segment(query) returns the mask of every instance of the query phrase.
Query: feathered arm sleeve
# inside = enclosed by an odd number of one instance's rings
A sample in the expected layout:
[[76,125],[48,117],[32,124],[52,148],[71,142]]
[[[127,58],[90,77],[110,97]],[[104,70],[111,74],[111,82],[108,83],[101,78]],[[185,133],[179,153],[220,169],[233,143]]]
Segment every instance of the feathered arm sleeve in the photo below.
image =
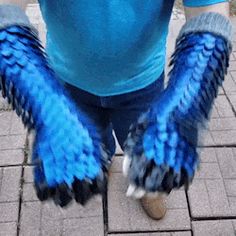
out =
[[9,5],[0,5],[0,87],[2,94],[8,101],[16,112],[21,117],[24,124],[29,130],[33,129],[36,133],[33,148],[34,178],[37,194],[40,200],[44,200],[48,198],[53,198],[57,204],[64,206],[74,198],[79,202],[83,204],[95,193],[102,192],[106,178],[106,170],[107,161],[105,153],[101,146],[100,137],[92,123],[86,115],[76,107],[64,89],[58,81],[57,77],[49,65],[46,54],[41,45],[36,32],[30,24],[24,12],[19,8]]
[[124,171],[128,176],[131,185],[136,186],[132,191],[138,188],[147,192],[169,192],[174,188],[178,188],[185,184],[186,188],[192,180],[199,161],[197,150],[198,138],[199,131],[208,119],[214,100],[217,96],[218,90],[222,84],[226,73],[229,62],[229,57],[231,50],[232,26],[228,19],[221,15],[216,13],[204,13],[189,20],[183,27],[177,39],[175,51],[172,57],[171,63],[172,69],[169,75],[169,81],[167,87],[161,95],[159,99],[152,104],[149,111],[144,114],[131,129],[126,142],[126,152],[127,156],[124,162]]

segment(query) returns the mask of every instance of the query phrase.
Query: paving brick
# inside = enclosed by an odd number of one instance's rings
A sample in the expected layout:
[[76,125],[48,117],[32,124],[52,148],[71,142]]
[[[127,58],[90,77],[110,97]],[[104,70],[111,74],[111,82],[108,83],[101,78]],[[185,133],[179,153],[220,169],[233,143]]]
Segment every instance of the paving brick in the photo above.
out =
[[165,233],[159,233],[155,232],[151,233],[145,233],[147,232],[143,233],[138,233],[134,232],[131,234],[125,234],[127,233],[123,234],[110,234],[108,235],[115,236],[135,236],[133,235],[138,236],[172,236],[171,233],[165,232],[167,233],[163,232]]
[[124,178],[121,173],[112,173],[110,177],[109,185],[108,190],[108,217],[109,215],[108,223],[110,232],[134,231],[157,230],[186,230],[190,229],[190,220],[187,207],[186,199],[184,191],[173,191],[167,199],[167,213],[163,220],[157,221],[150,219],[144,212],[139,202],[125,196],[125,193],[127,184]]
[[[218,162],[206,163],[202,162],[200,166],[201,167],[199,173],[197,173],[195,178],[188,192],[189,201],[191,213],[192,217],[198,218],[199,217],[221,217],[228,216],[235,217],[236,215],[236,160],[236,152],[235,148],[216,148],[210,151],[211,155],[215,155]],[[207,147],[204,153],[207,153],[208,149]]]
[[23,150],[17,149],[19,150],[0,150],[0,166],[17,165],[19,165],[23,163],[24,159],[24,154]]
[[56,235],[63,235],[63,218],[55,220],[53,217],[47,217],[43,215],[42,217],[41,224],[41,235],[53,236]]
[[236,94],[232,94],[234,95],[228,95],[230,101],[235,111],[236,111]]
[[231,215],[235,216],[236,214],[236,197],[228,197],[228,200],[231,211]]
[[6,99],[2,98],[2,96],[0,96],[0,110],[9,111],[11,108],[12,107],[8,104]]
[[21,211],[20,230],[20,235],[25,236],[40,235],[41,217],[41,203],[39,202],[24,202],[22,205]]
[[236,72],[231,71],[231,72],[228,73],[223,84],[223,87],[227,95],[230,94],[236,94]]
[[225,179],[224,181],[225,185],[225,189],[226,189],[227,196],[236,197],[236,179]]
[[231,61],[228,69],[232,74],[232,71],[236,71],[236,61]]
[[230,56],[230,61],[235,61],[236,60],[236,56],[235,52],[232,52]]
[[38,201],[38,199],[36,195],[36,192],[34,188],[33,183],[26,183],[25,185],[24,183],[23,190],[23,199],[24,203],[26,201]]
[[[42,225],[41,227],[43,231],[50,235],[55,235],[55,232],[64,232],[63,235],[72,235],[68,232],[73,228],[77,235],[85,235],[80,232],[84,232],[82,227],[92,228],[89,230],[97,230],[97,232],[103,232],[103,226],[102,205],[100,197],[96,197],[89,202],[85,208],[74,202],[65,209],[61,209],[57,207],[51,202],[47,202],[43,205],[42,210]],[[80,228],[75,228],[77,223],[77,226]],[[58,222],[61,222],[59,227]],[[93,235],[95,234],[90,234]]]
[[113,161],[109,171],[112,172],[120,172],[120,173],[122,172],[123,156],[115,156],[113,159]]
[[18,217],[18,210],[19,206],[18,202],[9,202],[11,203],[7,202],[9,203],[0,203],[0,213],[1,211],[0,223],[9,222],[16,222]]
[[24,127],[20,119],[16,116],[15,112],[9,111],[3,111],[5,112],[0,112],[0,136],[5,136],[18,134],[17,135],[21,134],[24,135],[26,134],[26,129],[24,129]]
[[0,190],[1,188],[3,176],[3,168],[0,168]]
[[227,130],[228,131],[236,130],[236,118],[234,117],[230,117],[232,118],[214,118],[210,120],[209,126],[209,130],[214,131],[223,131],[223,132]]
[[0,187],[0,202],[9,202],[18,201],[19,199],[20,182],[21,172],[21,167],[8,167],[6,168],[0,168],[1,171],[2,169],[2,177]]
[[86,235],[93,236],[102,236],[104,235],[103,230],[102,223],[103,225],[102,217],[98,218],[99,217],[93,217],[89,218],[82,218],[78,220],[79,219],[65,219],[63,222],[63,236],[82,236]]
[[167,199],[167,203],[168,209],[186,209],[188,207],[187,204],[185,192],[184,190],[173,190],[171,194],[168,195]]
[[185,231],[181,231],[179,232],[155,232],[151,233],[153,232],[147,233],[137,233],[133,232],[132,234],[110,234],[108,235],[115,236],[135,236],[133,235],[138,236],[191,236],[191,232],[189,231],[183,232]]
[[10,131],[10,135],[21,134],[26,135],[27,131],[24,127],[23,122],[22,124],[21,118],[18,117],[15,112],[12,112],[11,119]]
[[26,141],[28,145],[27,146],[26,153],[27,151],[27,158],[28,156],[27,161],[28,164],[32,164],[32,159],[31,161],[32,155],[32,149],[34,141],[35,133],[33,132],[29,132],[31,133],[27,133],[26,140],[28,141]]
[[232,150],[234,156],[236,156],[236,148],[234,147],[230,150]]
[[220,117],[224,118],[229,117],[234,117],[234,114],[230,105],[226,97],[227,96],[220,95],[215,101],[214,105],[214,109],[217,114],[217,117],[221,118]]
[[196,221],[192,222],[194,236],[217,236],[231,236],[235,235],[235,233],[232,222],[231,221],[223,220],[219,221],[218,220],[214,221],[202,221],[200,222]]
[[12,113],[10,112],[0,112],[0,135],[8,135],[10,132],[10,127],[11,117]]
[[191,236],[192,235],[190,231],[186,231],[188,232],[175,232],[171,233],[171,236]]
[[33,170],[32,166],[25,166],[24,169],[24,182],[27,183],[32,183],[33,181],[33,177],[32,168]]
[[204,146],[215,145],[211,132],[207,131],[206,131],[203,136],[203,137],[201,141],[201,146]]
[[212,145],[217,145],[215,146],[219,145],[223,146],[224,145],[235,145],[236,143],[236,139],[232,138],[235,137],[236,137],[236,130],[225,130],[221,131],[211,131],[211,133],[213,140],[214,141]]
[[233,52],[232,55],[232,60],[236,60],[236,52]]
[[200,170],[196,172],[195,179],[212,179],[221,178],[221,174],[220,169],[218,163],[206,163],[202,162],[200,165]]
[[23,149],[25,145],[25,135],[11,135],[7,136],[0,136],[0,150],[6,150],[19,149]]
[[223,180],[217,180],[219,179],[215,180],[205,180],[206,185],[209,197],[209,200],[211,205],[212,215],[215,216],[232,216],[230,205],[229,205],[226,193],[224,186]]
[[199,151],[200,156],[201,160],[201,163],[212,163],[217,162],[216,153],[214,148],[201,148]]
[[189,199],[191,214],[192,217],[210,217],[212,214],[211,210],[211,206],[209,198],[207,191],[207,188],[205,184],[205,181],[203,180],[194,179],[194,180],[190,187],[188,191],[188,195]]
[[231,137],[236,137],[236,118],[233,111],[232,106],[227,99],[225,95],[220,95],[216,100],[213,109],[210,121],[208,124],[208,129],[203,132],[201,137],[202,141],[200,144],[203,146],[207,146],[212,145],[210,146],[227,145],[234,145],[236,144],[236,140]]
[[[20,231],[20,235],[53,235],[71,235],[72,232],[77,233],[76,235],[86,235],[82,233],[87,231],[92,234],[85,234],[88,235],[96,235],[95,233],[96,231],[98,236],[103,234],[103,217],[101,197],[95,197],[84,207],[74,202],[66,208],[62,208],[58,207],[51,201],[47,201],[44,203],[40,203],[39,201],[35,201],[35,195],[28,192],[28,197],[26,191],[23,201],[21,213]],[[28,183],[27,186],[33,190],[32,184]]]
[[[234,87],[236,83],[236,71],[234,70],[235,71],[230,71],[230,75],[231,75],[234,82],[235,82]],[[236,52],[235,53],[236,55]]]
[[211,112],[211,119],[215,118],[219,118],[219,115],[217,110],[214,104]]
[[232,220],[233,226],[236,234],[236,220]]
[[122,173],[111,173],[108,180],[109,184],[109,186],[112,186],[112,190],[117,191],[121,191],[125,192],[127,190],[128,184],[125,178],[124,178]]
[[191,212],[191,216],[196,218],[203,217],[215,217],[230,216],[234,216],[234,212],[232,212],[232,211],[229,204],[227,196],[222,179],[208,180],[201,180],[195,179],[188,192],[190,207]]
[[16,236],[17,234],[17,224],[14,222],[10,222],[8,223],[0,223],[0,236]]
[[232,148],[217,148],[216,150],[218,162],[221,170],[221,175],[222,173],[223,178],[228,179],[226,178],[231,179],[236,178],[236,157],[234,153]]

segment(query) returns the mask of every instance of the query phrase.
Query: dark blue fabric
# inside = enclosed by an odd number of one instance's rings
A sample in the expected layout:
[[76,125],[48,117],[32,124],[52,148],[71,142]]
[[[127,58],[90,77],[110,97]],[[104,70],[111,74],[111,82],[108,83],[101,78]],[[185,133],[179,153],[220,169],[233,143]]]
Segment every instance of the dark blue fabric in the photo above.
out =
[[85,112],[92,120],[96,124],[98,132],[100,133],[103,141],[106,146],[110,152],[110,156],[113,156],[115,152],[115,141],[112,132],[113,128],[115,133],[115,134],[122,149],[125,140],[127,136],[130,125],[136,121],[140,115],[142,113],[148,110],[150,106],[159,96],[164,87],[164,72],[155,82],[143,89],[137,91],[124,94],[123,95],[107,96],[106,97],[96,96],[85,91],[77,88],[69,84],[65,85],[72,97],[83,112]]

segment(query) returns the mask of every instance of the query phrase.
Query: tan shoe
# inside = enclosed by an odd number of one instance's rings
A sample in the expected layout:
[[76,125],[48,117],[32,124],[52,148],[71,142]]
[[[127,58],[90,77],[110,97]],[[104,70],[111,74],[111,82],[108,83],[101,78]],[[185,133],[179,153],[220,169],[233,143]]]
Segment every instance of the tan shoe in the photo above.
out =
[[153,219],[158,220],[162,219],[165,216],[166,212],[166,202],[164,196],[154,196],[148,197],[150,196],[144,196],[144,197],[140,199],[141,204],[143,208],[147,215]]

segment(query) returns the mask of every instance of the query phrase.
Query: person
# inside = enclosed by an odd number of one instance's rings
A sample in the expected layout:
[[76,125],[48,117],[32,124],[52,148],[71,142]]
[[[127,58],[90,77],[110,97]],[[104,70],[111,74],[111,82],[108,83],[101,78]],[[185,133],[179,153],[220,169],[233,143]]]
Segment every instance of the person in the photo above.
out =
[[[47,27],[47,44],[46,49],[51,66],[62,81],[65,87],[78,106],[95,124],[108,153],[110,159],[115,155],[115,145],[114,132],[122,149],[127,138],[131,125],[136,123],[141,114],[149,109],[160,97],[164,89],[164,73],[166,50],[166,40],[168,32],[168,27],[175,0],[143,1],[123,0],[95,1],[90,2],[83,0],[76,1],[50,0],[39,0],[40,8]],[[187,21],[206,13],[214,12],[229,19],[229,2],[222,0],[183,0]],[[141,203],[148,215],[155,219],[161,219],[166,213],[163,196],[150,196],[145,189],[141,195],[135,186],[131,185],[128,190],[128,195],[141,198]],[[1,1],[0,4],[19,4],[19,1]],[[207,24],[212,27],[214,23],[205,17]],[[21,6],[24,10],[28,1],[22,1]]]

